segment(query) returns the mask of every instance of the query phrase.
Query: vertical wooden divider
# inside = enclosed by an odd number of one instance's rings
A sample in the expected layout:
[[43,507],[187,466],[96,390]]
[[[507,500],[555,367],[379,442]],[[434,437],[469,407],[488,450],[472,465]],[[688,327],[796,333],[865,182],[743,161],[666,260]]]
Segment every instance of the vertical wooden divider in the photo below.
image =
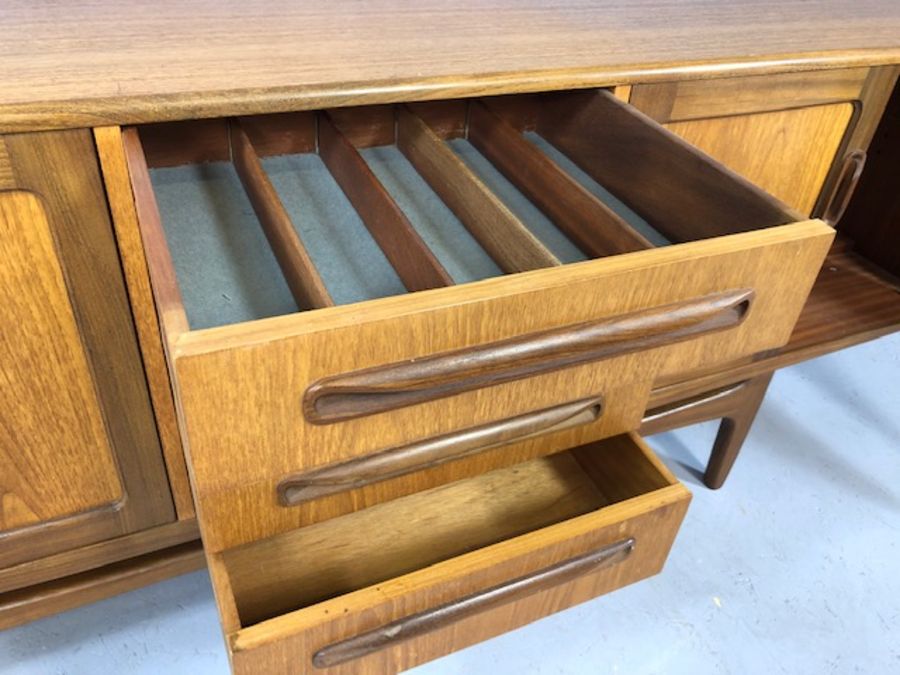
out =
[[413,166],[473,235],[483,248],[505,272],[511,273],[556,266],[561,263],[487,187],[425,122],[405,106],[397,106],[397,145]]
[[153,281],[153,292],[160,321],[165,328],[165,339],[171,343],[181,334],[190,330],[174,267],[168,247],[140,136],[137,128],[129,127],[122,130],[122,140],[129,177],[132,187],[135,209],[150,276]]
[[594,258],[651,248],[653,244],[629,226],[621,217],[588,191],[489,107],[480,101],[472,101],[469,106],[468,123],[468,140],[478,150],[586,254]]
[[618,197],[673,243],[721,236],[799,221],[805,218],[720,163],[712,159],[644,114],[619,100],[605,89],[551,94],[544,96],[537,130],[540,135]]
[[233,163],[290,289],[300,309],[320,308],[335,305],[299,236],[274,187],[271,183],[249,138],[242,128],[238,120],[230,120],[229,127]]
[[318,115],[318,138],[319,154],[328,169],[409,291],[416,291],[453,285],[453,279],[425,243],[357,150],[341,132],[327,112]]
[[176,510],[179,519],[193,518],[195,513],[177,418],[171,380],[165,354],[164,339],[161,333],[156,301],[154,297],[146,251],[143,244],[122,130],[118,127],[99,127],[94,129],[94,136],[122,266],[143,361],[150,396]]

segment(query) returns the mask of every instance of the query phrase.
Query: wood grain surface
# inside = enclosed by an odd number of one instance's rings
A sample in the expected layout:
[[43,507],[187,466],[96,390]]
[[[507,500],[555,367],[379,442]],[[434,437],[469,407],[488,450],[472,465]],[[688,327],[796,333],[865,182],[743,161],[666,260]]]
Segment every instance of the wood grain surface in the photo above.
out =
[[[892,94],[895,90],[895,85],[900,74],[900,66],[895,65],[870,68],[858,98],[854,103],[856,109],[854,118],[841,146],[838,150],[836,159],[841,160],[849,154],[859,151],[866,152],[880,123]],[[824,184],[817,204],[812,212],[817,215],[823,213],[828,206],[827,202],[839,177],[842,161],[836,161],[833,165],[830,173]]]
[[759,188],[672,133],[636,109],[618,100],[607,90],[547,95],[540,112],[538,133],[672,241],[681,242],[774,226],[802,219],[800,215]]
[[[379,628],[395,620],[438,608],[617,543],[634,538],[634,548],[624,560],[498,606],[486,607],[449,625],[435,625],[426,634],[395,642],[344,665],[322,670],[329,673],[379,673],[400,671],[656,573],[662,566],[691,497],[636,436],[620,436],[558,456],[523,465],[514,470],[490,474],[439,490],[431,494],[455,493],[455,503],[474,500],[476,514],[512,512],[519,515],[507,524],[503,518],[470,521],[466,509],[448,509],[438,500],[415,511],[416,522],[435,522],[435,527],[406,528],[399,541],[424,538],[447,552],[495,535],[512,537],[410,572],[243,629],[229,631],[228,640],[236,673],[284,673],[307,669],[313,655],[323,647]],[[573,493],[563,488],[564,510],[587,513],[514,537],[515,523],[524,524],[536,515],[536,524],[544,517],[537,505],[572,481],[583,486]],[[255,564],[261,565],[269,552],[288,562],[305,551],[261,544]],[[511,491],[500,490],[497,501],[476,497],[486,482],[497,481],[500,474],[507,477]],[[215,590],[221,606],[228,608],[233,601],[226,574],[216,573]],[[288,576],[297,575],[302,565],[278,565]],[[526,487],[535,477],[533,502]],[[386,571],[393,560],[403,561],[385,554]],[[410,500],[427,502],[428,495],[418,495]],[[377,567],[363,571],[362,583]],[[384,509],[399,508],[399,504],[387,504]],[[460,531],[466,540],[454,541]],[[321,528],[340,525],[334,520]],[[327,553],[341,556],[340,548]],[[624,486],[621,477],[630,477]]]
[[384,581],[431,564],[592,511],[607,504],[587,475],[567,452],[499,470],[351,513],[226,552],[224,556],[243,626]]
[[0,417],[0,532],[115,503],[125,495],[106,432],[102,411],[66,287],[44,208],[33,194],[17,191],[0,193],[0,248],[4,262],[0,269],[0,286],[3,290],[4,323],[0,352],[0,377],[3,383],[3,402]]
[[[398,205],[341,129],[327,113],[318,116],[318,153],[330,172],[397,273],[407,290],[411,292],[453,285],[453,280],[414,228]],[[386,124],[377,126],[393,131],[393,111],[388,107]]]
[[15,189],[15,180],[13,170],[4,139],[0,135],[0,190]]
[[448,397],[464,392],[527,378],[593,361],[607,360],[629,353],[650,350],[733,328],[740,325],[752,308],[755,291],[738,288],[612,317],[524,335],[483,345],[336,375],[315,382],[304,395],[304,416],[311,422],[323,424],[346,420]]
[[630,100],[631,104],[715,157],[728,166],[807,215],[822,217],[841,173],[843,159],[852,153],[865,152],[892,91],[898,74],[897,66],[885,66],[704,80],[670,82],[634,86]]
[[509,273],[519,272],[560,265],[559,261],[518,218],[432,129],[429,125],[404,105],[397,108],[397,146],[415,168],[454,213],[501,269]]
[[744,380],[900,330],[900,283],[869,263],[841,242],[827,256],[788,343],[781,349],[761,357],[734,362],[721,366],[677,374],[660,380],[651,398],[651,407],[704,393],[719,387]]
[[163,328],[163,339],[169,341],[178,333],[187,331],[189,326],[179,286],[150,177],[147,161],[140,134],[136,128],[123,129],[122,137],[140,231],[152,284],[152,288],[158,316]]
[[[364,318],[354,306],[330,308],[249,323],[181,334],[171,347],[193,466],[196,494],[207,517],[203,525],[206,545],[215,551],[343,513],[364,495],[356,491],[285,509],[274,500],[275,482],[286,474],[341,461],[383,449],[595,395],[604,395],[608,407],[597,422],[557,434],[576,443],[603,437],[633,423],[631,405],[641,403],[639,389],[622,396],[616,393],[621,387],[646,385],[657,376],[696,368],[713,360],[727,361],[782,345],[787,339],[834,233],[821,223],[810,222],[668,247],[369,302]],[[329,375],[422,357],[683,300],[732,288],[754,288],[754,307],[737,327],[657,349],[611,357],[601,370],[588,363],[372,416],[323,426],[305,421],[299,402],[309,384]],[[508,463],[512,448],[504,448],[386,483],[384,491],[371,493],[365,499],[379,501],[413,489],[421,489]]]
[[0,130],[56,126],[81,126],[269,112],[378,102],[608,85],[634,81],[687,79],[704,76],[900,62],[900,7],[892,0],[750,0],[740,3],[693,0],[602,0],[595,2],[520,0],[467,1],[451,5],[435,0],[412,4],[386,0],[359,3],[352,0],[299,4],[198,0],[188,3],[171,0],[150,4],[86,0],[53,5],[22,0],[7,0],[0,17]]
[[267,173],[251,141],[239,122],[233,120],[229,125],[234,166],[286,281],[299,308],[304,309],[333,306],[333,301],[323,281]]
[[693,80],[634,86],[629,102],[658,122],[662,123],[801,108],[853,101],[859,98],[870,72],[869,68],[787,73],[775,75],[738,77],[709,80]]
[[468,105],[468,140],[499,170],[562,231],[584,252],[592,258],[650,248],[650,242],[632,228],[625,221],[519,133],[517,129],[496,114],[484,103],[476,101]]
[[500,421],[388,449],[346,462],[320,468],[287,477],[278,484],[279,501],[285,506],[291,506],[310,499],[367,485],[435,466],[504,445],[520,442],[580,425],[595,422],[603,412],[602,397],[593,397]]
[[413,639],[450,627],[468,618],[478,616],[493,609],[540,592],[564,585],[582,576],[622,563],[634,551],[635,539],[626,538],[617,542],[486,589],[481,590],[430,609],[400,617],[389,623],[329,645],[317,651],[312,658],[314,667],[323,668],[344,664]]
[[683,121],[667,124],[667,128],[782,201],[806,215],[811,213],[854,112],[853,103],[847,102],[827,105],[700,120]]
[[101,567],[156,551],[199,540],[199,531],[196,519],[188,518],[145,529],[140,531],[23,563],[0,570],[0,596],[9,591],[29,586],[33,586]]
[[[123,499],[89,511],[39,522],[32,526],[0,533],[0,566],[15,564],[172,521],[175,514],[151,401],[98,161],[93,136],[89,129],[6,135],[3,140],[12,166],[15,188],[37,194],[44,208],[78,330],[102,412],[105,430],[124,490]],[[95,449],[84,445],[85,461]]]
[[95,128],[94,135],[113,222],[139,341],[158,430],[166,464],[167,476],[179,518],[192,518],[194,509],[180,433],[177,421],[169,369],[165,360],[164,347],[151,287],[149,272],[140,234],[121,131],[118,127]]
[[13,591],[0,594],[0,630],[53,615],[85,604],[98,601],[179,575],[188,573],[202,568],[204,564],[204,553],[199,541],[189,541],[166,549],[148,553],[69,576]]

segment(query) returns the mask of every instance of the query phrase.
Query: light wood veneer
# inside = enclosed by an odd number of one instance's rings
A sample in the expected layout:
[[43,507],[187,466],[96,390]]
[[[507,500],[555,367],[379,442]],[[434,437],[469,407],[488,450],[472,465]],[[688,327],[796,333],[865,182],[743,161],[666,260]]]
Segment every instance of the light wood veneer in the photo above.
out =
[[895,63],[899,61],[900,12],[892,0],[825,0],[812,7],[801,0],[728,2],[603,0],[589,3],[501,0],[448,6],[439,0],[428,0],[411,5],[383,0],[360,4],[347,0],[315,5],[255,5],[251,17],[242,3],[202,0],[186,3],[170,0],[150,6],[101,0],[81,0],[38,12],[28,0],[7,1],[0,26],[0,73],[0,130],[120,124],[529,91],[542,91],[632,83]]

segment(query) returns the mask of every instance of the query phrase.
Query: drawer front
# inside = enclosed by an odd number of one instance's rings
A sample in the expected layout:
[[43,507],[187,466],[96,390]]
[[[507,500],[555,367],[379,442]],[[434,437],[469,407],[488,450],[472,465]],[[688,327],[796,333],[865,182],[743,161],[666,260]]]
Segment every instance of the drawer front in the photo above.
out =
[[[337,111],[213,122],[205,126],[125,130],[136,208],[174,377],[206,547],[216,552],[566,447],[638,428],[652,382],[662,377],[779,348],[787,341],[834,233],[820,221],[802,221],[783,205],[603,90],[530,97]],[[302,240],[301,220],[315,206],[304,190],[323,180],[342,192],[350,209],[319,225],[337,231],[346,215],[359,219],[353,240],[378,244],[408,294],[350,303],[324,281],[335,250],[317,258]],[[356,146],[381,145],[415,176],[401,186],[436,200],[505,275],[456,286],[399,205]],[[227,314],[232,298],[222,289],[207,286],[227,260],[194,274],[210,249],[251,229],[266,243],[249,256],[242,246],[230,256],[279,266],[300,313],[246,314],[255,301],[269,301],[228,285],[241,311],[220,323],[210,320],[209,306]],[[534,207],[593,260],[563,264],[456,152],[460,134]],[[316,178],[279,193],[273,182],[284,163],[265,164],[258,153],[286,143],[293,161],[308,160],[321,169]],[[595,188],[617,196],[635,218],[670,244],[660,249],[605,203]],[[148,167],[182,163],[186,151],[194,164],[151,180]],[[198,239],[205,244],[176,265],[168,241],[189,248]],[[194,196],[187,203],[170,201],[172,185]],[[264,274],[252,265],[231,270],[240,277]],[[255,212],[258,224],[230,217]],[[249,202],[227,201],[243,188]],[[209,200],[220,204],[209,213],[201,207]],[[213,217],[226,210],[230,226]],[[217,166],[199,165],[197,159],[221,161]],[[212,184],[195,178],[213,174]]]
[[[520,626],[557,611],[653,575],[661,570],[691,498],[637,437],[623,436],[604,442],[603,454],[590,453],[590,445],[573,451],[587,471],[593,456],[608,486],[644,479],[654,484],[655,489],[589,513],[384,582],[377,585],[258,623],[228,635],[235,673],[321,672],[326,673],[387,673],[400,671]],[[218,593],[227,592],[218,583],[225,575],[223,563],[213,555],[213,574]],[[617,467],[613,457],[623,458]]]
[[[560,433],[576,444],[638,427],[651,383],[657,376],[732,359],[782,345],[789,335],[833,234],[829,228],[813,222],[703,241],[367,303],[364,311],[353,305],[247,325],[185,334],[174,347],[176,377],[207,545],[217,551],[331,516],[383,498],[375,485],[367,497],[345,492],[289,508],[278,502],[277,485],[288,476],[582,400],[602,397],[603,409],[597,419]],[[503,448],[393,480],[390,496],[412,492],[523,459],[522,455],[504,457]],[[310,395],[316,391],[361,393],[364,414],[319,420],[309,416]],[[430,387],[443,395],[422,397],[369,411],[367,396],[410,391],[416,396]],[[434,358],[452,366],[432,379],[408,375]],[[483,369],[473,368],[460,351],[484,355]],[[600,326],[618,326],[618,339],[606,344]],[[662,331],[646,324],[646,317],[662,317]]]

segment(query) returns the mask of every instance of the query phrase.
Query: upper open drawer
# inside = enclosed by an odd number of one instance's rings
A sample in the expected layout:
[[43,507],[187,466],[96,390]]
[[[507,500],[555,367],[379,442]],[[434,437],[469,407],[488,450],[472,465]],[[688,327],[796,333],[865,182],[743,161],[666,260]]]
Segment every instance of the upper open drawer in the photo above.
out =
[[[220,550],[394,497],[637,427],[654,378],[779,347],[786,342],[832,238],[833,230],[818,221],[801,222],[784,206],[604,91],[351,109],[126,129],[125,149],[157,303],[169,346],[207,547]],[[465,451],[391,473],[297,505],[284,504],[283,481],[376,455],[426,447],[449,437]],[[549,433],[553,439],[528,444],[526,432]],[[506,423],[517,424],[518,435],[503,436]],[[471,440],[490,430],[482,449]]]

